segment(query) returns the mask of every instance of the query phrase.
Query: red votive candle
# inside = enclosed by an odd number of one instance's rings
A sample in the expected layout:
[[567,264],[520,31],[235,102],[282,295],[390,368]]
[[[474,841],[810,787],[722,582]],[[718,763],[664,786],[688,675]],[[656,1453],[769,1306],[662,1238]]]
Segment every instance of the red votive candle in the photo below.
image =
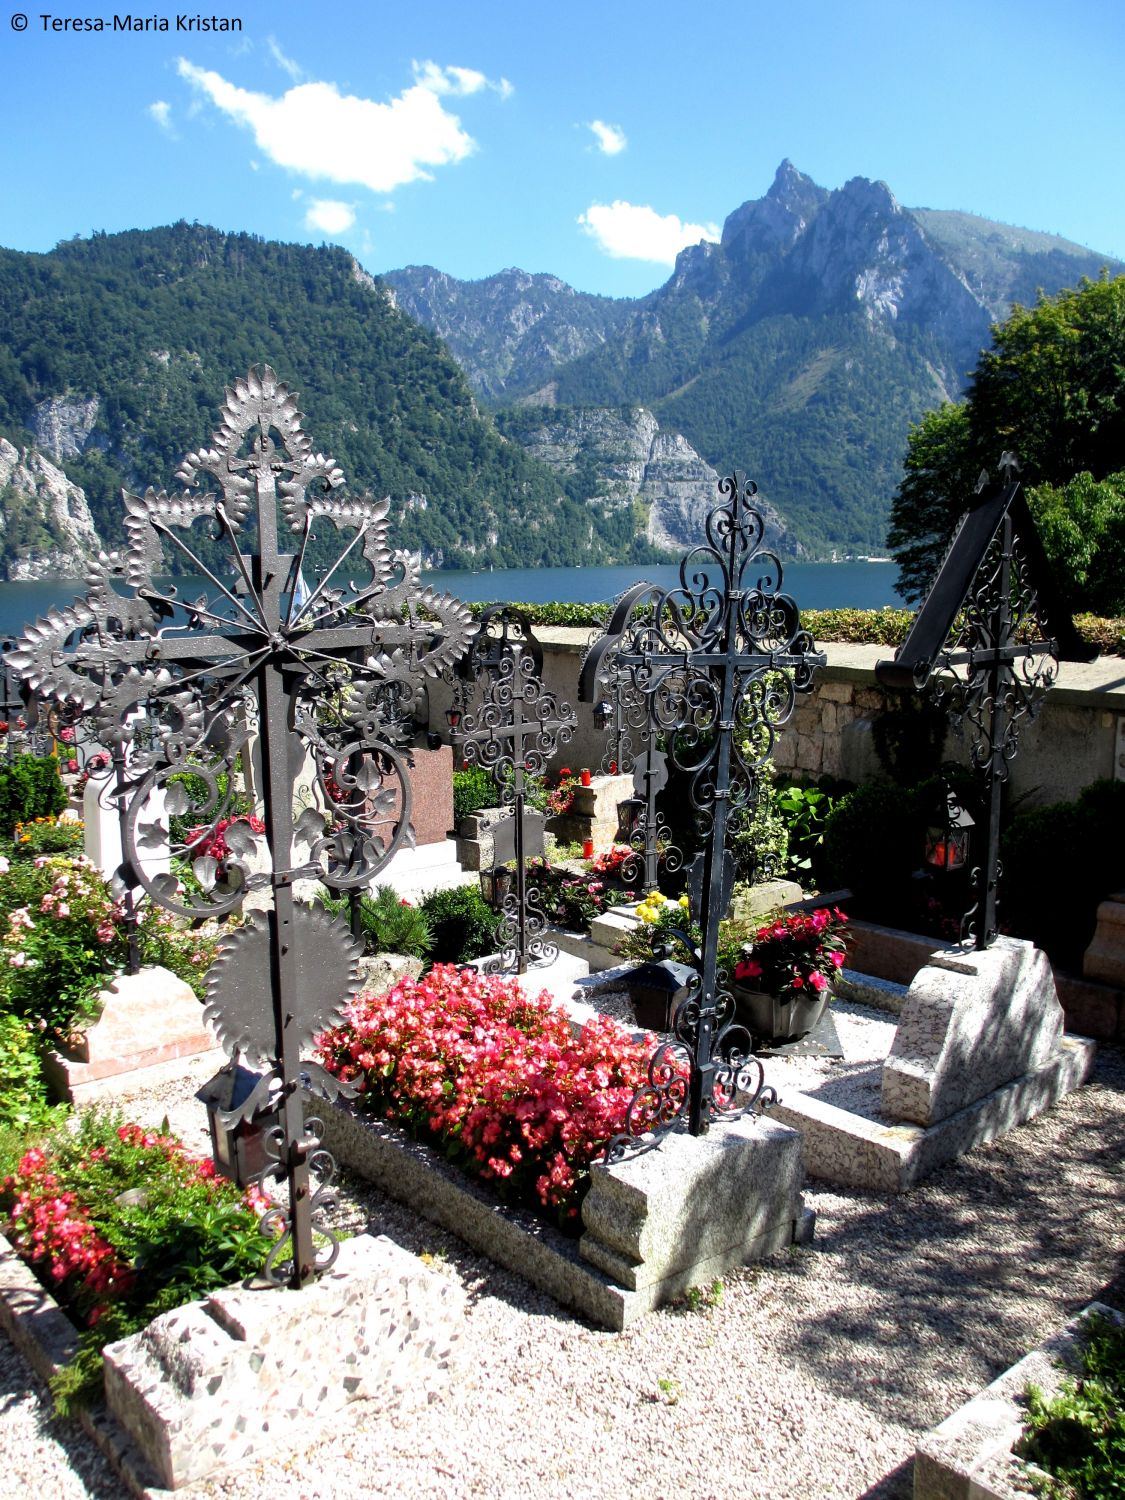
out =
[[590,786],[591,782],[591,772],[587,769],[583,769],[580,773],[581,786],[586,787]]
[[594,849],[593,839],[586,839],[583,844],[583,859],[593,859]]

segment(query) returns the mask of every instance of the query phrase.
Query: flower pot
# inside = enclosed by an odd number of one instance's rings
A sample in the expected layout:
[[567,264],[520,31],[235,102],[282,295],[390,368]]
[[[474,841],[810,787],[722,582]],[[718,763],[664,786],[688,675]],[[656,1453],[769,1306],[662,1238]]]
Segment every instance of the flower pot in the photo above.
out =
[[777,1044],[801,1040],[814,1028],[826,1009],[831,998],[831,990],[827,988],[808,997],[782,1001],[775,996],[734,983],[731,990],[735,1003],[736,1020],[748,1029],[757,1043]]

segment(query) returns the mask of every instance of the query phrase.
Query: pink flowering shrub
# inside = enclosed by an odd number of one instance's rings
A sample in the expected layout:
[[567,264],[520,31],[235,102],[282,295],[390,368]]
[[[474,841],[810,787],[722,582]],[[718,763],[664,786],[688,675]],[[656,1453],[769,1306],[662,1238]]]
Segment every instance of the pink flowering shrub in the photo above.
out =
[[475,970],[439,965],[418,981],[403,980],[385,995],[362,994],[349,1006],[344,1024],[318,1039],[317,1053],[328,1070],[360,1089],[359,1107],[440,1141],[449,1156],[500,1185],[508,1197],[554,1212],[563,1226],[577,1219],[591,1164],[622,1126],[633,1092],[644,1079],[651,1045],[635,1044],[613,1020],[598,1017],[573,1037],[565,1013],[551,1006],[546,995],[528,1000],[514,981],[483,977]]
[[[42,856],[30,861],[0,862],[0,1009],[36,1024],[49,1044],[66,1044],[72,1033],[96,1014],[96,996],[110,979],[125,968],[128,958],[128,936],[122,903],[115,899],[100,872],[84,855]],[[189,931],[164,910],[147,903],[141,910],[137,936],[141,962],[164,965],[198,987],[214,955],[215,943]]]
[[195,1158],[165,1131],[150,1131],[96,1110],[83,1116],[76,1131],[63,1128],[20,1157],[13,1170],[0,1181],[0,1226],[14,1248],[84,1332],[76,1368],[55,1391],[66,1398],[87,1394],[99,1374],[101,1345],[146,1325],[154,1316],[259,1271],[268,1245],[257,1222],[267,1203],[256,1189],[247,1194],[216,1174],[212,1161]]

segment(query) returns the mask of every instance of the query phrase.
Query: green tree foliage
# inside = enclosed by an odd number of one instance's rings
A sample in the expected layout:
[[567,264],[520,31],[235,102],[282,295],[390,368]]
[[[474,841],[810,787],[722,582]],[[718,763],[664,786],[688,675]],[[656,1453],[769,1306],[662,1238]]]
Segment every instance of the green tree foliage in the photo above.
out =
[[1082,471],[1063,486],[1041,485],[1030,494],[1031,504],[1045,549],[1057,568],[1059,581],[1067,598],[1081,600],[1086,608],[1098,614],[1113,615],[1125,605],[1125,471],[1110,475],[1098,482],[1089,471]]
[[0,434],[27,445],[35,406],[52,396],[97,396],[96,426],[81,457],[63,461],[69,477],[84,488],[100,534],[112,546],[122,542],[121,488],[175,487],[175,472],[184,453],[208,442],[217,422],[225,387],[254,364],[268,363],[300,393],[307,429],[317,449],[338,460],[354,492],[391,496],[392,541],[440,557],[447,568],[628,561],[634,532],[628,517],[604,516],[513,443],[477,408],[461,371],[437,339],[402,314],[342,248],[285,245],[181,222],[167,228],[68,241],[44,256],[0,250]]
[[[1007,321],[993,328],[992,347],[980,357],[965,404],[931,411],[910,433],[902,479],[893,504],[888,543],[900,567],[900,588],[909,598],[921,597],[942,556],[957,519],[974,493],[976,474],[994,469],[1003,450],[1017,453],[1032,508],[1047,520],[1044,542],[1063,579],[1076,589],[1070,601],[1076,607],[1117,611],[1125,602],[1125,574],[1116,595],[1107,599],[1101,590],[1113,577],[1112,567],[1099,568],[1093,549],[1079,546],[1074,529],[1061,523],[1060,510],[1067,501],[1054,492],[1085,473],[1091,485],[1120,473],[1125,447],[1125,276],[1103,277],[1048,297],[1041,293],[1034,307],[1016,306]],[[1072,494],[1107,546],[1115,547],[1119,485],[1109,479],[1111,488],[1097,493],[1082,484]]]

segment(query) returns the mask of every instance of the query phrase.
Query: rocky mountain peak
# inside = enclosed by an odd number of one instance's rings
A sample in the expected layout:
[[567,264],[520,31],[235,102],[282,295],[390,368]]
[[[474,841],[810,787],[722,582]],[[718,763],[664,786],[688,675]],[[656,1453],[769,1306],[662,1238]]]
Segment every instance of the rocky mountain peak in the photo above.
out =
[[746,202],[728,216],[723,228],[722,247],[729,250],[740,240],[747,241],[747,248],[772,249],[791,246],[803,233],[830,195],[785,159],[779,166],[770,188],[763,198]]

